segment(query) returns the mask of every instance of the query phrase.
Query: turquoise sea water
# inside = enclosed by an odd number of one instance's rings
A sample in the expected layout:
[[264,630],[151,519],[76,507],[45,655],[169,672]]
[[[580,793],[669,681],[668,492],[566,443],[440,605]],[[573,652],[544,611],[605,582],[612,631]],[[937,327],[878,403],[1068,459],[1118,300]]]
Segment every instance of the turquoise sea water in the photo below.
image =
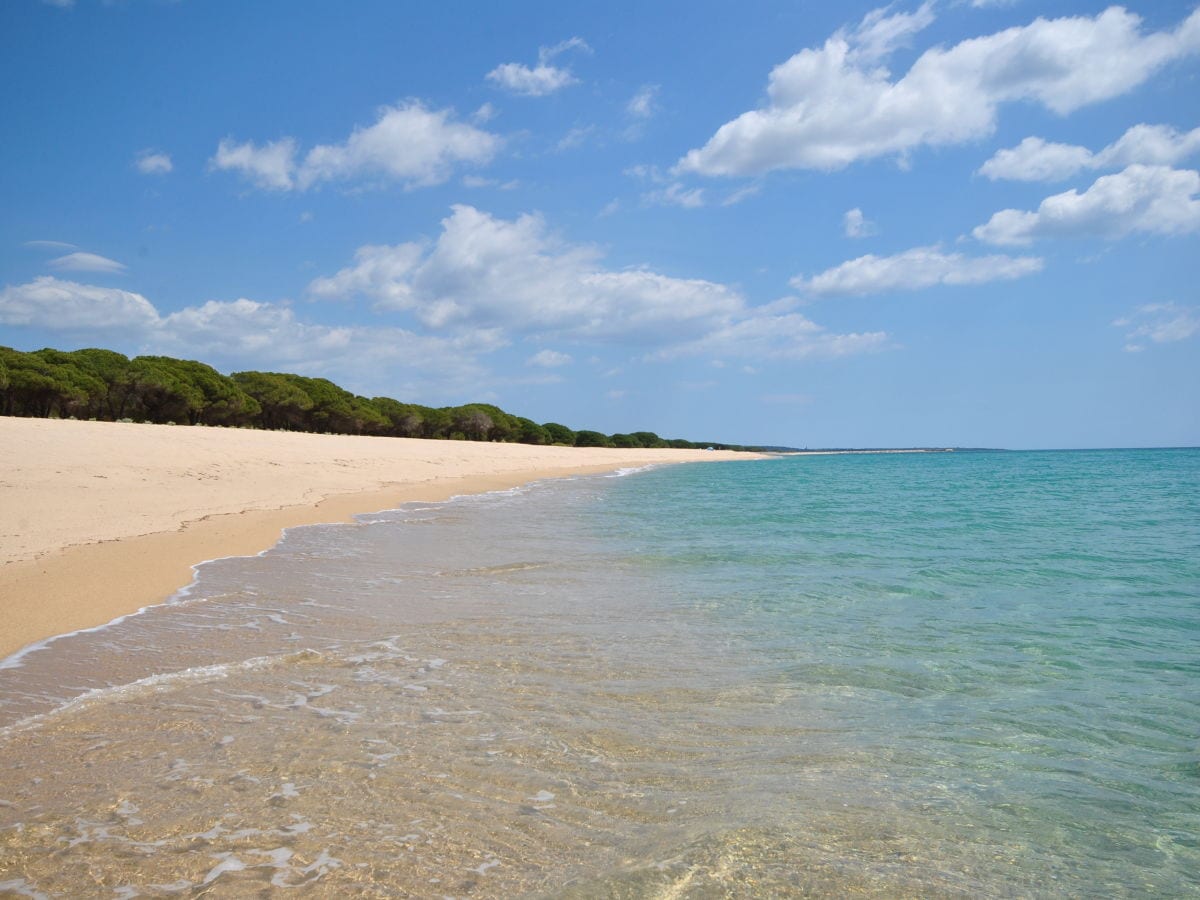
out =
[[185,597],[101,631],[59,639],[0,672],[0,891],[57,896],[245,895],[261,889],[301,886],[317,896],[825,896],[1200,897],[1200,450],[1139,450],[820,456],[668,467],[612,478],[579,479],[363,517],[359,525],[297,529],[267,555],[209,563]]

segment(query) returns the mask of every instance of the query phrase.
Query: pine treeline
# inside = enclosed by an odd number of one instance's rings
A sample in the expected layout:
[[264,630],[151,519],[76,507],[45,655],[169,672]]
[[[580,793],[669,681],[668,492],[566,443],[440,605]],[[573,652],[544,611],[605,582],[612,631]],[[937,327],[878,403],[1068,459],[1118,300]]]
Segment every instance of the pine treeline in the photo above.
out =
[[52,349],[24,352],[0,346],[0,415],[243,427],[323,433],[508,442],[544,445],[638,448],[695,448],[746,449],[727,445],[663,439],[652,432],[607,435],[589,430],[576,431],[555,422],[539,424],[489,404],[472,403],[454,407],[433,408],[382,397],[368,398],[355,395],[327,380],[284,373],[248,371],[225,376],[204,363],[161,356],[141,356],[131,359],[113,351],[93,348],[66,352]]

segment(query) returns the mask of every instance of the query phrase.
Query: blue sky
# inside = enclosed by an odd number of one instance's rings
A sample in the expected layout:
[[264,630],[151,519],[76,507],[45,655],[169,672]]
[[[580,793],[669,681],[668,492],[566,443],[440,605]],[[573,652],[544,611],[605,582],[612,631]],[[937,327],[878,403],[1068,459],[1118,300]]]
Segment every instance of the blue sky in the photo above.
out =
[[200,359],[228,372],[254,368],[325,376],[356,392],[436,405],[485,400],[539,421],[700,439],[812,446],[950,446],[1067,447],[1200,444],[1200,20],[1195,2],[1098,3],[964,0],[876,3],[355,3],[223,0],[7,0],[0,9],[0,342],[21,349],[99,347]]

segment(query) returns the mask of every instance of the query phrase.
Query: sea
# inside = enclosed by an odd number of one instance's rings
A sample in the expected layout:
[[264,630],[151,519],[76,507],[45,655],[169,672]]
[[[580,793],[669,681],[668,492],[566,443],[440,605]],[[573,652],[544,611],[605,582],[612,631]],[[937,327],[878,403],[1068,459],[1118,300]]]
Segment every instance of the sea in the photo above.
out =
[[361,516],[355,524],[293,528],[267,553],[208,562],[177,597],[102,628],[61,637],[0,662],[0,895],[26,897],[447,897],[682,898],[753,897],[1200,897],[1200,449],[815,455],[681,465],[569,479]]

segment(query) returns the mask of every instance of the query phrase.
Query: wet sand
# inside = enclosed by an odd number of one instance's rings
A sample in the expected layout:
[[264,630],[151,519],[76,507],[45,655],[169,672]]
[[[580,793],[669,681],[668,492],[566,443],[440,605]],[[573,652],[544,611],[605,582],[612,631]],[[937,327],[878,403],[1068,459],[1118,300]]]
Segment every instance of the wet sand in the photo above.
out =
[[192,580],[192,566],[209,559],[258,553],[274,544],[285,527],[350,520],[353,515],[387,509],[409,501],[436,501],[456,495],[506,489],[536,480],[656,464],[750,458],[748,454],[669,449],[630,450],[479,443],[0,417],[0,448],[5,464],[0,476],[0,659],[46,637],[100,625],[163,600]]

